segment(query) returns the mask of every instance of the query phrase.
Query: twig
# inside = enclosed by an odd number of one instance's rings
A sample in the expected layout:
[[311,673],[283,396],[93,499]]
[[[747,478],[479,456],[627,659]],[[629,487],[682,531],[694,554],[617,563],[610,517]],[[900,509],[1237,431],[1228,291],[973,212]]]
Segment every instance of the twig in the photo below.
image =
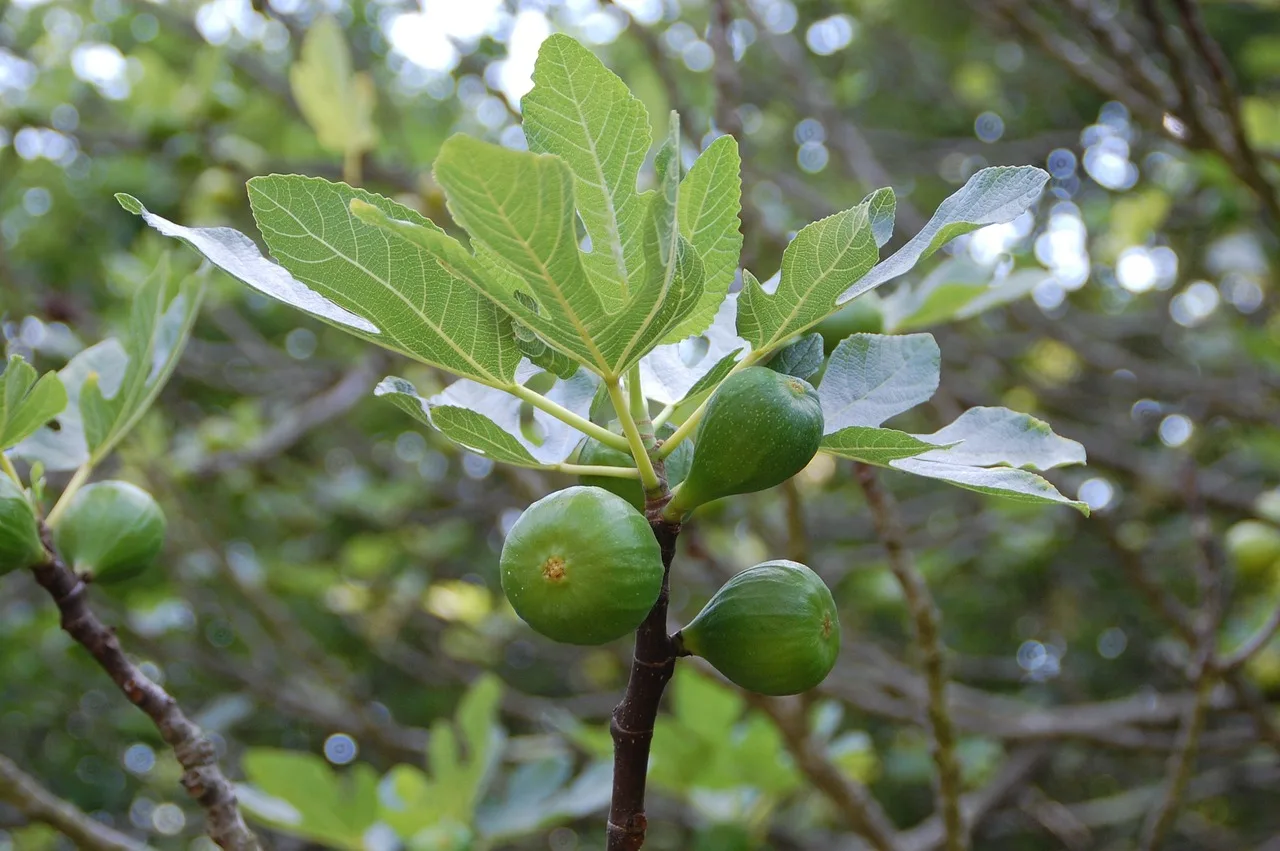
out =
[[660,519],[666,498],[648,501],[647,512],[653,532],[661,547],[664,575],[658,599],[637,632],[632,666],[624,697],[613,712],[610,727],[614,748],[614,771],[612,796],[607,829],[607,851],[635,851],[643,846],[646,834],[645,795],[648,764],[656,717],[663,693],[674,672],[676,649],[667,631],[670,570],[680,526]]
[[1195,765],[1199,739],[1207,719],[1209,699],[1216,678],[1206,670],[1200,675],[1195,701],[1179,731],[1178,746],[1169,759],[1166,774],[1166,779],[1160,800],[1150,812],[1144,826],[1141,847],[1145,851],[1156,851],[1175,820]]
[[912,616],[916,640],[928,690],[927,714],[933,739],[932,753],[938,772],[938,806],[945,827],[947,851],[962,851],[968,847],[968,836],[960,806],[962,787],[960,769],[956,754],[955,727],[948,708],[944,652],[940,635],[940,614],[925,581],[914,565],[910,554],[903,544],[904,535],[892,496],[881,486],[874,467],[858,462],[855,467],[859,482],[865,494],[877,532],[887,553],[891,569],[900,583]]
[[771,718],[782,735],[788,749],[799,768],[820,792],[832,802],[844,816],[852,828],[863,836],[877,851],[897,851],[899,846],[894,825],[871,793],[863,784],[841,772],[820,750],[810,737],[803,709],[792,701],[747,694],[748,701]]
[[784,482],[781,488],[784,498],[786,509],[788,557],[795,562],[808,563],[809,553],[809,544],[805,521],[804,504],[798,487],[794,478]]
[[87,650],[131,702],[150,717],[165,742],[170,746],[183,769],[182,784],[188,793],[205,811],[207,833],[216,844],[227,851],[260,851],[258,840],[246,825],[240,813],[233,787],[218,766],[215,746],[199,727],[187,718],[173,697],[146,676],[125,654],[114,632],[101,621],[87,603],[87,584],[64,563],[54,548],[48,527],[41,528],[48,558],[44,563],[33,568],[36,580],[51,596],[60,610],[62,628]]
[[1152,62],[1150,57],[1125,26],[1117,20],[1117,15],[1103,11],[1095,0],[1057,0],[1061,4],[1074,11],[1087,29],[1092,33],[1095,39],[1124,70],[1129,77],[1140,82],[1156,102],[1171,105],[1178,96],[1172,90],[1172,83],[1168,76]]
[[1191,534],[1202,556],[1196,563],[1200,602],[1195,619],[1194,657],[1188,675],[1195,689],[1195,700],[1180,725],[1176,749],[1167,762],[1166,778],[1160,800],[1148,815],[1143,827],[1141,847],[1144,851],[1157,851],[1176,819],[1188,783],[1194,770],[1201,736],[1206,726],[1211,696],[1218,680],[1215,650],[1217,632],[1226,608],[1227,598],[1225,557],[1214,535],[1204,501],[1200,495],[1194,459],[1187,457],[1185,470],[1186,492]]
[[[1037,744],[1017,750],[1008,757],[993,778],[979,790],[966,794],[961,801],[961,808],[971,833],[990,816],[998,806],[1024,785],[1040,766],[1049,753],[1049,747]],[[912,829],[901,834],[899,844],[901,851],[932,851],[946,841],[945,832],[939,816],[934,815]]]
[[149,846],[133,839],[90,817],[70,802],[58,797],[4,756],[0,754],[0,800],[10,804],[29,820],[49,825],[73,841],[77,848],[93,851],[148,851]]

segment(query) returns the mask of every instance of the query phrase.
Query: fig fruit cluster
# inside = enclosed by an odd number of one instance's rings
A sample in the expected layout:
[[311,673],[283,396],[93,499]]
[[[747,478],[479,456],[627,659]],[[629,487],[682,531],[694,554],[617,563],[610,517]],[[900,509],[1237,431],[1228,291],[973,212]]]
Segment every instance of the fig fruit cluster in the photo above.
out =
[[[638,479],[584,475],[581,485],[556,492],[528,506],[509,531],[500,558],[502,589],[516,612],[536,632],[559,642],[580,645],[601,645],[637,630],[662,592],[665,571],[660,547],[644,514],[645,495]],[[778,559],[757,565],[731,578],[673,640],[680,653],[702,657],[731,681],[748,690],[769,695],[795,694],[816,687],[833,668],[840,648],[840,626],[833,595],[817,574],[803,564]],[[680,519],[700,505],[720,498],[775,487],[803,469],[817,452],[823,434],[823,415],[815,389],[804,380],[762,367],[749,367],[728,377],[710,398],[692,446],[683,441],[667,458],[665,470],[673,495],[665,516]],[[634,468],[633,456],[589,438],[577,453],[580,465]]]

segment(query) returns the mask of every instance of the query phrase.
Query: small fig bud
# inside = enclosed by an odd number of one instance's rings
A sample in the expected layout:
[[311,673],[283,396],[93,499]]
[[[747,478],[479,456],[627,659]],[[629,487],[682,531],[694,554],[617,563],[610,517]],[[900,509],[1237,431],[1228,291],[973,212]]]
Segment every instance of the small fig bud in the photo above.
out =
[[150,494],[136,486],[122,481],[103,481],[86,486],[73,496],[54,531],[55,546],[69,565],[79,573],[90,575],[97,582],[114,582],[135,577],[152,564],[162,548],[166,525],[162,511]]

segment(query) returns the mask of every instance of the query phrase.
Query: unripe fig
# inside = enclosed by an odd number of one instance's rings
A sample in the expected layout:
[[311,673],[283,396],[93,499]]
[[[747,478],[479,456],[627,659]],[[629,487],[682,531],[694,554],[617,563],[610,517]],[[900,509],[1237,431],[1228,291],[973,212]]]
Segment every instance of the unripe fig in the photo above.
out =
[[[625,499],[641,512],[645,511],[645,493],[639,480],[605,476],[580,476],[580,482],[585,485],[603,488]],[[635,463],[630,454],[610,447],[592,438],[587,438],[579,451],[578,464],[635,468]],[[678,445],[664,462],[668,486],[673,488],[684,480],[688,472],[693,452],[692,443],[685,441]],[[659,431],[659,437],[669,436],[675,429],[665,424]]]
[[768,695],[789,695],[806,691],[819,685],[833,668],[840,648],[840,627],[833,597],[822,579],[805,565],[783,559],[758,564],[734,576],[720,588],[699,614],[675,637],[687,652],[705,659],[728,679],[746,690]]
[[166,522],[162,511],[150,494],[131,483],[111,480],[88,485],[74,495],[54,531],[54,543],[66,561],[76,572],[90,575],[97,582],[117,582],[135,577],[151,565],[161,550],[165,536]]
[[659,546],[646,519],[621,497],[597,487],[575,486],[546,496],[526,508],[508,533],[500,558],[502,590],[519,616],[540,634],[563,643],[586,645],[604,644],[636,629],[652,608],[660,592],[664,570]]
[[34,511],[23,490],[6,475],[0,473],[0,575],[16,570],[27,568],[41,562],[45,555],[40,538]]
[[697,433],[691,466],[685,481],[672,497],[669,512],[679,515],[713,499],[770,488],[782,483],[803,469],[816,454],[823,435],[823,414],[816,391],[807,381],[762,367],[750,367],[728,377],[712,395]]
[[814,329],[823,336],[825,354],[830,355],[841,341],[856,333],[882,333],[884,324],[884,319],[880,298],[874,293],[865,293],[844,305],[834,313],[821,321]]
[[1262,574],[1276,565],[1280,564],[1280,530],[1268,523],[1256,520],[1243,520],[1230,527],[1225,536],[1225,545],[1241,574],[1251,576]]

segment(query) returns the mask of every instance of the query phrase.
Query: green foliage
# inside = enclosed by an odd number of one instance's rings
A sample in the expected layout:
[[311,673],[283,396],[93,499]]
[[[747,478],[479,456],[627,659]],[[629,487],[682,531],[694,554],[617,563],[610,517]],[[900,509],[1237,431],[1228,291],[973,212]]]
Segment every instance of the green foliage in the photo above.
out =
[[251,748],[241,761],[250,786],[242,795],[244,805],[254,818],[279,831],[316,842],[330,848],[364,851],[369,830],[377,824],[384,824],[411,847],[462,850],[469,846],[476,811],[501,752],[504,734],[496,719],[502,686],[494,676],[479,677],[459,702],[456,726],[444,720],[432,725],[429,772],[402,763],[381,776],[365,762],[334,770],[322,757],[307,753],[266,748]]
[[302,45],[300,60],[290,68],[289,81],[294,98],[321,145],[336,154],[358,155],[372,149],[377,144],[378,136],[373,114],[376,101],[374,81],[368,73],[353,73],[350,51],[341,25],[332,16],[321,16],[310,25]]
[[171,273],[167,255],[163,255],[157,265],[133,295],[128,332],[122,341],[111,337],[77,354],[58,374],[68,402],[55,430],[48,427],[39,428],[13,450],[18,456],[43,463],[50,471],[96,466],[140,420],[156,398],[177,365],[198,312],[203,289],[203,276],[199,273],[178,279]]
[[1033,504],[1068,504],[1088,515],[1088,505],[1062,496],[1052,484],[1029,470],[1042,471],[1086,461],[1081,444],[1058,436],[1041,420],[1002,408],[973,408],[949,425],[929,435],[914,435],[882,427],[882,423],[931,398],[939,383],[941,353],[930,334],[891,336],[857,334],[842,342],[832,354],[818,390],[826,425],[821,450],[839,456],[938,480],[981,493]]
[[67,405],[67,394],[56,373],[50,372],[37,378],[37,371],[19,355],[11,355],[5,370],[0,376],[0,452],[13,447],[60,413]]

